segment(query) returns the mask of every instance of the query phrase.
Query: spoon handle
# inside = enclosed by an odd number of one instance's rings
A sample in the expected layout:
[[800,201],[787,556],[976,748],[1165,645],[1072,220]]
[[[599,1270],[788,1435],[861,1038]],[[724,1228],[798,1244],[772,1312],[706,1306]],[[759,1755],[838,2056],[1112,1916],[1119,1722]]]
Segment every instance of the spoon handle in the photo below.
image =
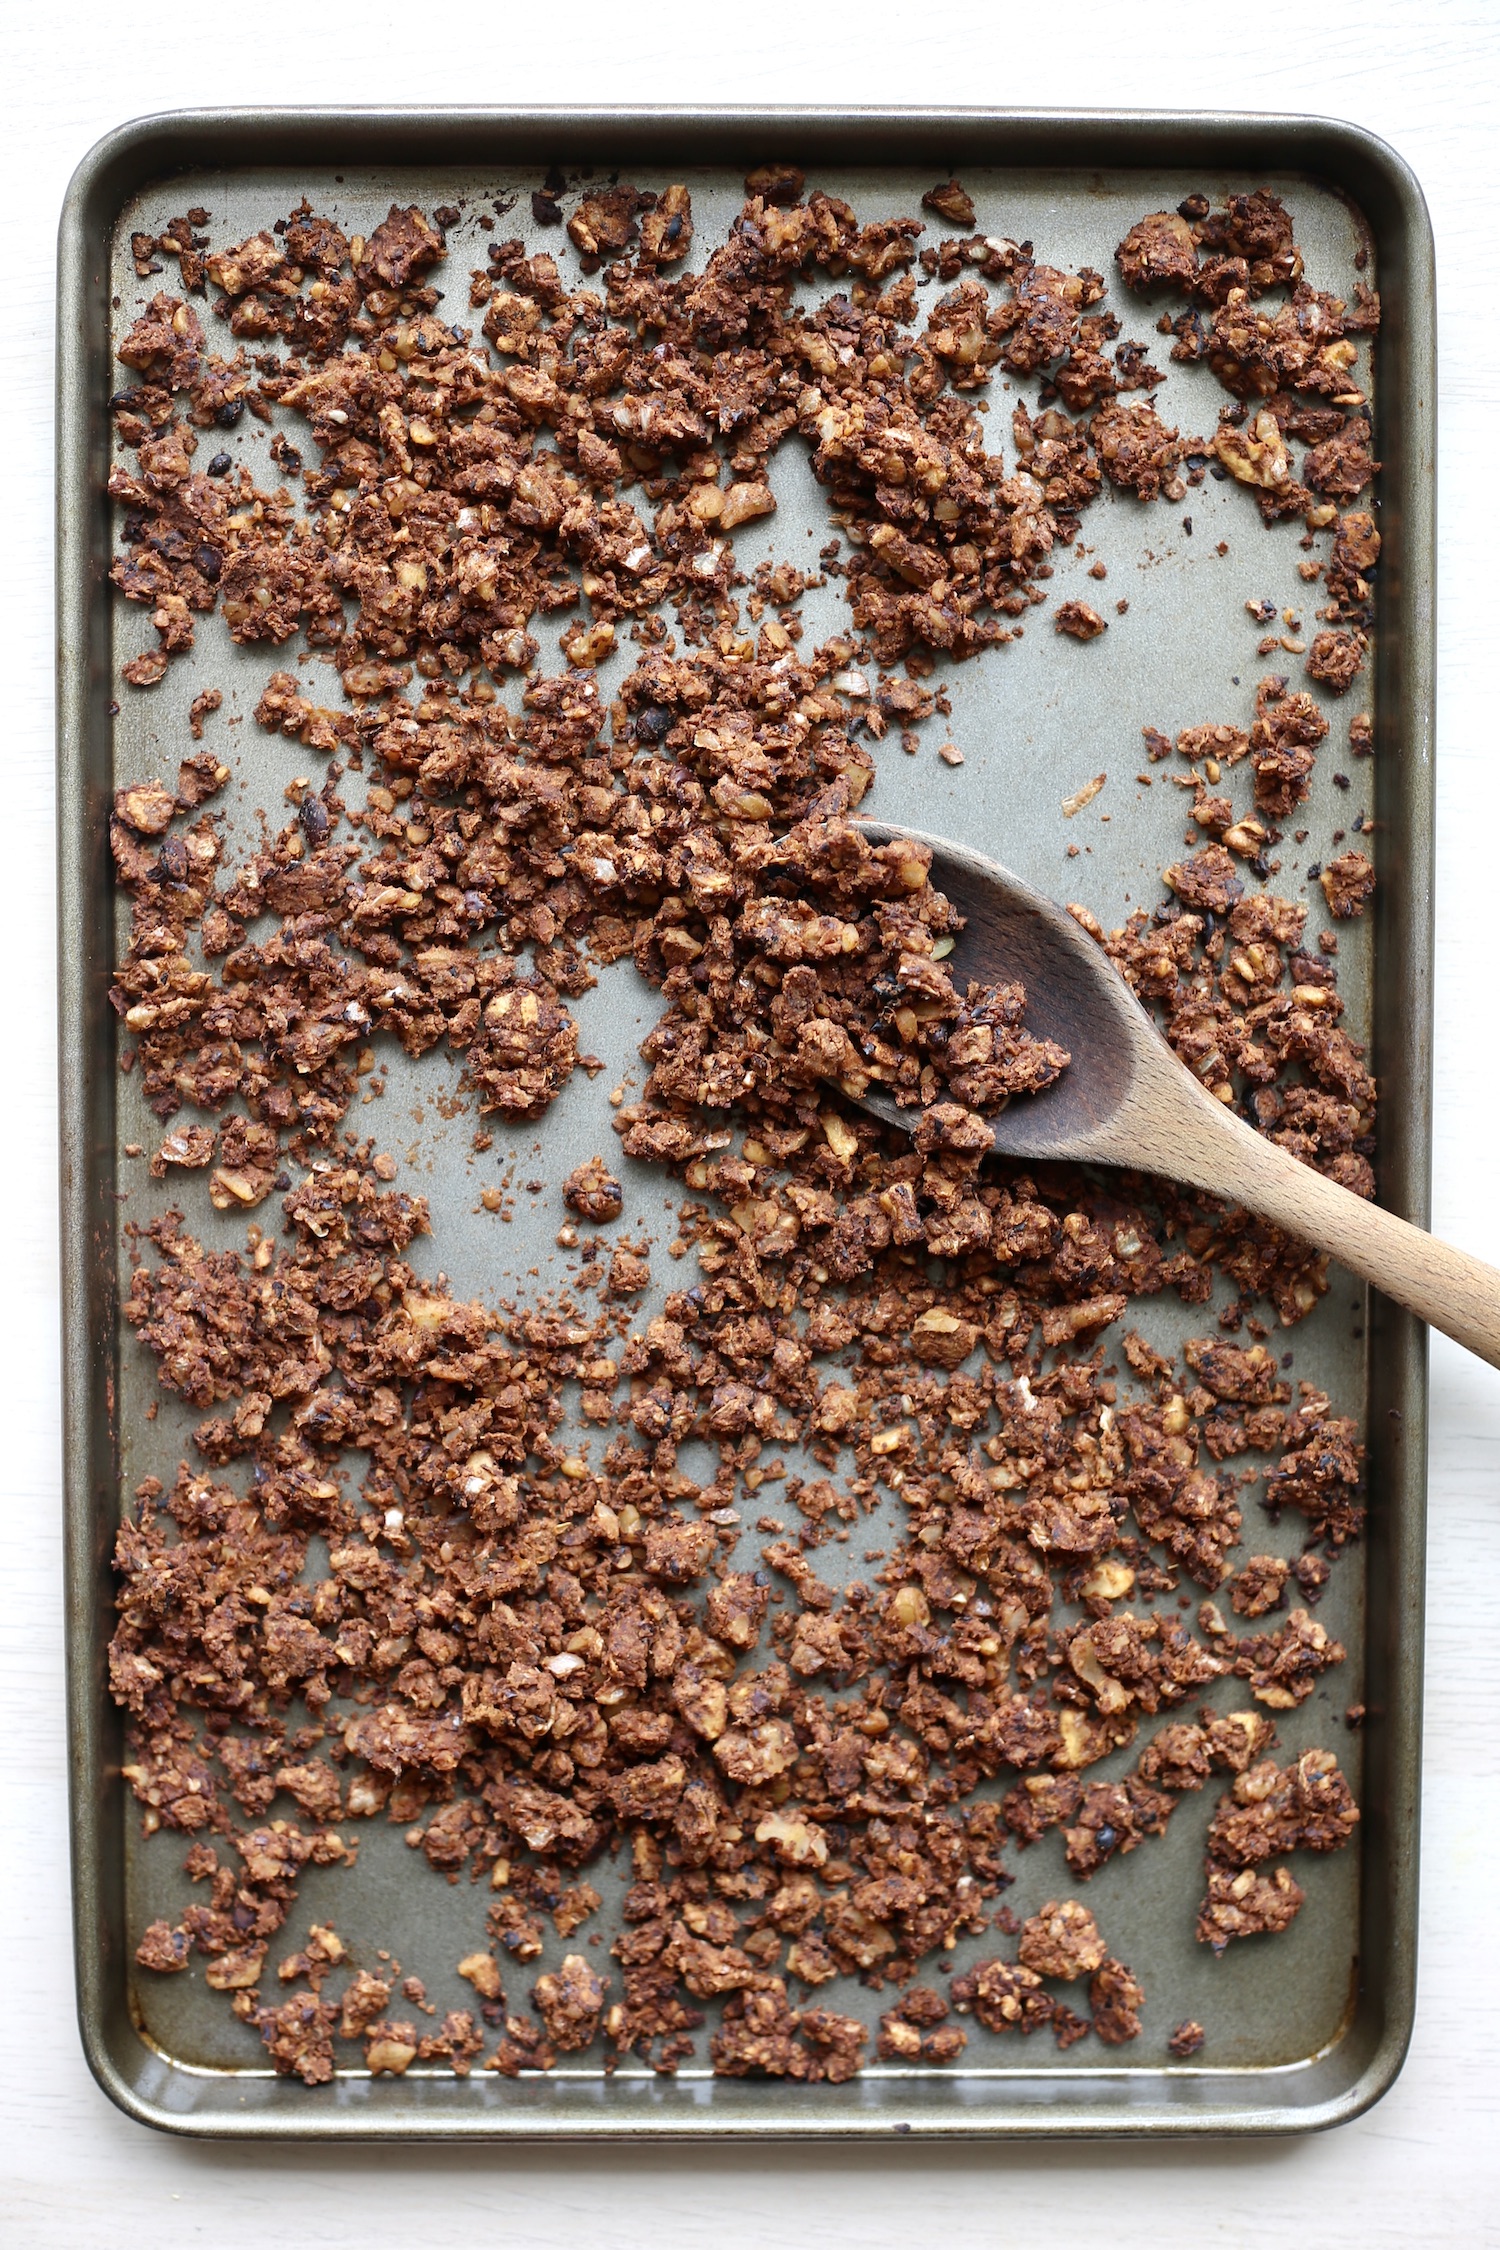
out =
[[1303,1240],[1327,1251],[1390,1297],[1491,1364],[1500,1367],[1500,1270],[1412,1225],[1313,1170],[1205,1097],[1183,1125],[1169,1170],[1179,1178],[1240,1203]]

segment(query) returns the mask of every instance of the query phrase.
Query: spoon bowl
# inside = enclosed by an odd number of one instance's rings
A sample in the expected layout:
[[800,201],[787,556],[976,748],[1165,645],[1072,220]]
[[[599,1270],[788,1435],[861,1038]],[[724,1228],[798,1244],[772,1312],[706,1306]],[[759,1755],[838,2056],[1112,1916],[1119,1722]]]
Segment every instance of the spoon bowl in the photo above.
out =
[[[860,822],[861,833],[879,844],[903,837],[932,850],[931,881],[966,919],[948,963],[960,992],[969,979],[991,984],[1020,981],[1027,993],[1026,1028],[1036,1036],[1053,1040],[1070,1054],[1070,1065],[1051,1085],[1034,1095],[1020,1095],[989,1117],[997,1152],[1014,1157],[1112,1159],[1106,1144],[1110,1122],[1120,1114],[1139,1075],[1140,1033],[1156,1034],[1131,990],[1072,916],[997,862],[940,838],[875,822]],[[918,1115],[872,1085],[860,1107],[908,1129]]]

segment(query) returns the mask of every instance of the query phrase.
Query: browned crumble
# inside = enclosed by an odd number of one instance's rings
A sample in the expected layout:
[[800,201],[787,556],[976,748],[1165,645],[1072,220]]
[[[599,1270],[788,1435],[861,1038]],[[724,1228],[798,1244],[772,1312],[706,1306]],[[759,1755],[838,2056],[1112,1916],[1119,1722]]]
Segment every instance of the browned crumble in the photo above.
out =
[[1312,1749],[1283,1770],[1267,1759],[1239,1774],[1229,1795],[1219,1801],[1207,1837],[1208,1892],[1199,1912],[1197,1935],[1219,1953],[1235,1938],[1285,1928],[1303,1905],[1305,1894],[1282,1865],[1266,1870],[1263,1863],[1295,1848],[1322,1852],[1341,1848],[1361,1817],[1331,1753]]
[[619,1181],[608,1172],[601,1158],[596,1157],[587,1160],[568,1175],[563,1184],[563,1199],[570,1209],[597,1223],[606,1223],[620,1216],[623,1209],[623,1190]]
[[[1205,1601],[1196,1631],[1150,1602],[1188,1580],[1251,1620],[1317,1595],[1362,1520],[1356,1427],[1259,1344],[1197,1338],[1178,1366],[1126,1331],[1127,1389],[1098,1342],[1140,1296],[1237,1290],[1221,1328],[1297,1323],[1328,1288],[1326,1260],[1273,1229],[1156,1181],[998,1162],[982,1112],[1052,1081],[1068,1057],[1026,1030],[1021,987],[958,989],[946,962],[960,923],[913,845],[871,845],[856,823],[885,733],[952,716],[931,668],[1010,640],[1105,481],[1142,502],[1182,499],[1189,441],[1128,395],[1161,379],[1100,306],[1104,284],[994,236],[918,248],[917,220],[871,222],[773,164],[697,274],[687,190],[592,189],[565,215],[550,185],[532,203],[592,287],[502,241],[469,287],[481,337],[441,319],[432,279],[457,213],[394,208],[366,242],[311,212],[214,251],[200,210],[132,243],[142,278],[176,257],[185,296],[155,295],[122,344],[119,590],[150,607],[159,645],[124,674],[150,687],[215,607],[239,643],[308,641],[340,674],[326,706],[290,670],[271,673],[254,716],[326,762],[232,872],[210,800],[231,770],[207,751],[117,797],[111,835],[133,931],[112,995],[165,1135],[150,1170],[201,1171],[220,1211],[281,1202],[283,1234],[251,1228],[246,1255],[204,1249],[175,1209],[138,1232],[126,1314],[169,1389],[204,1416],[172,1490],[149,1478],[121,1535],[112,1689],[130,1714],[129,1779],[148,1827],[181,1830],[199,1898],[140,1938],[141,1966],[175,1974],[196,1955],[280,2070],[325,2083],[343,2041],[376,2073],[544,2070],[592,2045],[677,2069],[714,2007],[713,2068],[837,2084],[858,2071],[871,2035],[810,1996],[839,1975],[898,1991],[874,2042],[881,2063],[955,2064],[978,2023],[1117,2045],[1138,2036],[1145,1994],[1077,1899],[1010,1916],[1006,1858],[1057,1826],[1078,1881],[1162,1833],[1182,1795],[1234,1774],[1209,1826],[1205,1942],[1285,1927],[1303,1898],[1279,1856],[1343,1844],[1359,1816],[1328,1752],[1275,1767],[1262,1711],[1173,1713],[1220,1678],[1287,1712],[1345,1652],[1305,1610],[1241,1639]],[[1314,702],[1268,677],[1250,730],[1212,721],[1178,735],[1200,846],[1166,870],[1167,902],[1095,935],[1205,1085],[1305,1161],[1367,1195],[1376,1088],[1347,1033],[1329,951],[1304,952],[1306,908],[1260,888],[1328,727]],[[672,1168],[697,1275],[636,1331],[625,1305],[650,1280],[649,1245],[612,1238],[592,1286],[524,1310],[461,1303],[404,1261],[429,1214],[346,1118],[389,1037],[417,1056],[446,1041],[479,1110],[540,1119],[582,1059],[568,1004],[627,953],[664,996],[641,1095],[616,1109],[625,1152]],[[1205,362],[1236,400],[1196,459],[1335,539],[1309,675],[1341,693],[1363,663],[1380,537],[1356,501],[1376,471],[1354,357],[1378,310],[1310,290],[1282,206],[1261,192],[1143,219],[1117,253],[1126,283],[1186,295],[1172,356]],[[457,1965],[475,2000],[433,2028],[420,1981],[357,1961],[330,1928],[274,1959],[304,1867],[353,1863],[359,1823],[384,1814],[447,1879],[485,1878],[487,1941]],[[794,565],[761,566],[742,612],[731,534],[775,510],[767,467],[790,434],[805,439],[844,535],[849,631],[805,649]],[[829,1586],[813,1560],[885,1487],[909,1517],[872,1583]],[[1307,1553],[1241,1560],[1242,1480],[1217,1464],[1262,1452],[1267,1505],[1306,1517]],[[635,1876],[609,1954],[533,1966],[600,1908],[584,1869],[623,1849]],[[199,446],[245,411],[271,423],[295,500]],[[739,1503],[774,1475],[799,1531],[767,1516],[760,1569],[732,1567]],[[1013,409],[1014,474],[966,399],[1000,373],[1042,391]],[[562,1183],[567,1208],[600,1226],[622,1215],[623,1190],[597,1154]],[[1353,851],[1320,871],[1331,913],[1360,912],[1374,874]],[[946,2000],[917,1974],[992,1929],[1018,1944],[960,1970]],[[539,674],[533,622],[572,609],[561,678]],[[914,1109],[910,1139],[850,1106],[874,1082]],[[594,671],[627,631],[641,655],[610,703]],[[956,180],[922,201],[958,229],[976,217]],[[603,1450],[564,1448],[565,1383]],[[949,288],[918,334],[912,264]],[[677,1467],[689,1436],[717,1450],[706,1484]],[[1057,631],[1097,637],[1098,612],[1063,601]],[[1122,1779],[1086,1778],[1155,1721]],[[1211,792],[1247,760],[1253,807]],[[780,1482],[797,1443],[825,1473]],[[1087,2015],[1046,1987],[1088,1981]],[[193,701],[194,741],[222,696]]]
[[1095,638],[1107,630],[1106,622],[1087,604],[1076,600],[1062,604],[1055,614],[1054,625],[1057,632],[1082,641]]
[[1323,866],[1319,880],[1331,914],[1337,919],[1349,919],[1361,914],[1375,887],[1375,872],[1368,858],[1351,849]]
[[1363,668],[1367,647],[1365,635],[1359,632],[1325,631],[1316,636],[1307,654],[1307,670],[1309,677],[1327,687],[1332,694],[1344,694]]

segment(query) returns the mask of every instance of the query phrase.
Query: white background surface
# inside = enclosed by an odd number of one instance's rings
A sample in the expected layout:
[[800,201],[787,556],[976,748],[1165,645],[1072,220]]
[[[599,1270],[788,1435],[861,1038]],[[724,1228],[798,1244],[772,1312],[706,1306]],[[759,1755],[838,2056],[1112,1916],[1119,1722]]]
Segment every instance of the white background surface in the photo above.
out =
[[1433,1347],[1432,1521],[1420,2002],[1413,2051],[1398,2086],[1370,2116],[1336,2134],[1282,2143],[1167,2147],[586,2151],[214,2148],[158,2138],[115,2113],[87,2076],[74,2030],[67,1915],[58,1472],[53,1049],[51,442],[54,230],[69,172],[103,131],[148,110],[245,102],[927,102],[1301,110],[1351,118],[1391,140],[1423,180],[1436,227],[1441,313],[1441,529],[1435,1226],[1500,1263],[1500,1205],[1493,1185],[1500,1097],[1494,966],[1500,767],[1492,678],[1496,629],[1495,439],[1500,403],[1495,231],[1500,208],[1500,9],[1495,0],[1267,0],[1245,10],[1133,0],[1013,9],[1004,0],[802,1],[784,9],[572,0],[567,7],[397,7],[389,0],[160,13],[77,0],[12,1],[4,43],[4,314],[0,318],[0,610],[5,640],[6,1098],[0,1106],[0,1162],[9,1191],[0,1302],[0,1737],[5,1763],[0,1888],[8,2032],[0,2040],[0,2235],[10,2250],[364,2245],[437,2236],[542,2250],[588,2245],[819,2244],[874,2250],[944,2238],[1001,2245],[1219,2246],[1500,2245],[1496,1876],[1500,1686],[1493,1591],[1500,1517],[1500,1377],[1439,1340]]

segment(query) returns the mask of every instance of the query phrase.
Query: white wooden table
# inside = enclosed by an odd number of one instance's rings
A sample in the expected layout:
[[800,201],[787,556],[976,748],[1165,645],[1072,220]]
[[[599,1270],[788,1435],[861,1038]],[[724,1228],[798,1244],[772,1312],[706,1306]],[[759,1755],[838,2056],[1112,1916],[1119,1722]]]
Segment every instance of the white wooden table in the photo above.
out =
[[0,2042],[0,2231],[10,2250],[365,2245],[435,2233],[531,2246],[829,2243],[878,2249],[945,2238],[1045,2246],[1476,2245],[1498,2243],[1497,2009],[1500,1661],[1491,1605],[1500,1514],[1500,1377],[1439,1341],[1433,1349],[1432,1523],[1421,1982],[1416,2038],[1403,2078],[1374,2113],[1334,2135],[1277,2143],[1043,2149],[530,2151],[218,2148],[157,2138],[118,2115],[92,2085],[75,2038],[68,1934],[56,1384],[50,515],[53,237],[69,171],[99,134],[130,115],[178,106],[297,101],[995,102],[1301,110],[1350,117],[1392,140],[1424,181],[1436,226],[1442,309],[1438,1011],[1434,1222],[1500,1263],[1500,1201],[1493,1186],[1500,1094],[1494,971],[1500,783],[1495,696],[1497,549],[1494,453],[1500,393],[1495,243],[1500,202],[1500,10],[1493,0],[1270,0],[1233,10],[1136,0],[1013,9],[990,0],[715,10],[696,0],[515,10],[458,0],[428,11],[366,0],[179,15],[48,0],[10,15],[6,35],[0,403],[9,468],[0,479],[0,619],[4,619],[7,1017],[0,1156],[10,1193],[4,1287],[0,1651],[5,1779],[0,1874],[8,2032]]

